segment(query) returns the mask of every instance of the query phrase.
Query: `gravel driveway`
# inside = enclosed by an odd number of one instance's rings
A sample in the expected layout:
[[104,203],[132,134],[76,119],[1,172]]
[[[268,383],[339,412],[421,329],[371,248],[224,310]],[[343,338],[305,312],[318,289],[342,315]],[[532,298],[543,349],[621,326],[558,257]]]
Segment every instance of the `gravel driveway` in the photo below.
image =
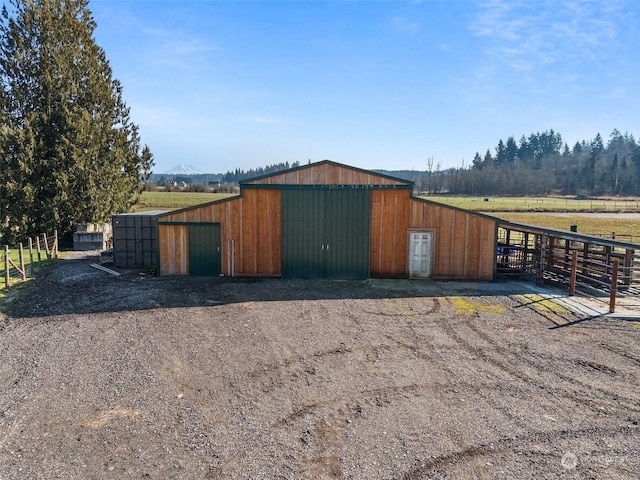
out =
[[561,308],[540,309],[529,290],[515,283],[491,285],[409,281],[304,281],[144,276],[130,271],[117,278],[89,267],[92,257],[68,256],[16,291],[0,317],[0,479],[200,479],[235,478],[458,479],[587,478],[636,479],[640,477],[640,324],[616,319],[594,319],[551,329],[581,318]]

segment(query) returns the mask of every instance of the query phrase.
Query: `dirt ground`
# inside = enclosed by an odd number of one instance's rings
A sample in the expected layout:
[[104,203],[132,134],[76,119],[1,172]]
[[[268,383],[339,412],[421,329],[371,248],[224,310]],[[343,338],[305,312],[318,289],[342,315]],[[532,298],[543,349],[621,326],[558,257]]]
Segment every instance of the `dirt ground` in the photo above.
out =
[[468,479],[579,478],[635,479],[640,477],[640,324],[629,321],[601,318],[585,319],[561,308],[545,308],[522,283],[486,284],[409,281],[304,281],[144,276],[132,270],[117,278],[88,266],[94,258],[74,254],[45,269],[37,279],[5,296],[0,322],[0,479],[212,479],[223,478]]

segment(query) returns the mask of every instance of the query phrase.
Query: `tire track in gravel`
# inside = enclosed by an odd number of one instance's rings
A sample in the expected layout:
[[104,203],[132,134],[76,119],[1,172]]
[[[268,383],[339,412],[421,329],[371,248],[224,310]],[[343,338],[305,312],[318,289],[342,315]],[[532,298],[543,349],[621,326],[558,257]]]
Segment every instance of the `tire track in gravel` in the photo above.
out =
[[517,450],[521,454],[539,458],[552,456],[553,459],[559,459],[559,455],[550,453],[553,449],[547,447],[540,451],[540,446],[552,444],[559,439],[568,440],[583,439],[591,441],[595,438],[606,438],[620,440],[624,443],[636,441],[638,433],[626,427],[604,428],[597,427],[571,430],[566,429],[543,432],[537,432],[533,434],[499,439],[489,444],[471,445],[458,451],[434,457],[422,462],[417,466],[395,478],[397,480],[420,480],[434,478],[434,474],[440,469],[447,470],[451,464],[466,464],[481,457],[489,459]]
[[[416,311],[436,311],[439,307],[438,302],[428,301],[428,308],[424,309],[424,304],[412,305],[394,299],[390,302],[385,301],[383,311],[371,311],[359,308],[357,301],[344,312],[346,321],[340,328],[344,334],[336,337],[333,347],[313,351],[306,354],[295,354],[288,356],[276,363],[265,365],[251,371],[249,376],[258,378],[265,374],[269,377],[277,376],[294,380],[305,390],[300,398],[310,400],[294,408],[292,412],[276,421],[272,427],[298,432],[301,454],[307,461],[300,463],[300,470],[311,478],[324,477],[342,477],[339,450],[344,442],[345,430],[361,416],[363,412],[387,407],[410,396],[418,396],[424,391],[448,390],[448,385],[419,384],[362,389],[347,388],[344,394],[312,401],[315,396],[323,395],[323,391],[311,389],[308,379],[325,370],[334,371],[342,364],[363,362],[374,363],[382,356],[385,361],[403,359],[412,360],[430,358],[425,355],[418,356],[419,343],[416,339],[421,336],[409,327],[408,338],[399,340],[396,336],[380,330],[385,327],[406,331],[407,325],[418,320],[419,315]],[[310,322],[317,322],[327,314],[323,309],[315,305],[302,309],[303,316]],[[391,324],[380,324],[379,318],[398,318],[399,322]],[[282,385],[287,381],[276,381]]]
[[[496,340],[488,335],[479,326],[474,324],[475,316],[466,315],[464,319],[464,325],[487,344],[487,348],[476,346],[467,340],[449,324],[445,324],[446,331],[463,349],[525,383],[553,394],[557,394],[579,402],[595,411],[594,403],[603,403],[603,399],[591,396],[588,391],[593,391],[605,396],[608,401],[607,405],[618,405],[620,401],[626,402],[628,407],[630,403],[636,411],[640,412],[640,402],[633,398],[592,385],[579,380],[574,377],[560,373],[556,369],[548,367],[544,362],[533,362],[531,355],[522,354],[516,349],[507,350]],[[574,388],[570,395],[558,388],[553,388],[548,385],[559,380],[571,384]],[[553,382],[547,378],[543,380],[542,375],[532,375],[519,368],[515,368],[515,364],[519,366],[525,365],[534,372],[543,372],[556,378]],[[513,364],[506,360],[507,354],[514,359]]]
[[[594,391],[607,397],[613,405],[618,405],[622,399],[627,405],[634,404],[637,409],[640,410],[640,403],[635,398],[623,395],[619,392],[614,392],[580,380],[571,375],[567,375],[550,366],[550,361],[566,362],[566,358],[561,358],[550,356],[541,359],[538,355],[527,354],[523,354],[517,349],[512,349],[513,355],[516,359],[518,364],[527,364],[534,372],[543,372],[547,375],[553,375],[558,379],[573,385],[576,389],[576,393],[588,396],[589,391]],[[467,320],[467,324],[478,336],[491,345],[492,349],[504,355],[508,355],[508,350],[493,338],[488,335],[471,318]],[[572,362],[575,365],[592,369],[601,372],[613,375],[618,375],[617,371],[607,366],[588,360],[579,359]],[[595,402],[602,402],[602,398],[596,397]],[[589,401],[594,401],[593,397]]]
[[631,354],[625,350],[615,346],[610,345],[600,342],[599,346],[604,349],[621,356],[637,365],[640,365],[640,357]]

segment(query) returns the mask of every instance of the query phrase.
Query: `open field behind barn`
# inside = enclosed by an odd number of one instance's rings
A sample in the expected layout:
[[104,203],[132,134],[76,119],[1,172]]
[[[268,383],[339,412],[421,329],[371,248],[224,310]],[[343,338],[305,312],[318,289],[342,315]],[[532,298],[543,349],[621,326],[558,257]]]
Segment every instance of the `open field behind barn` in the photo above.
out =
[[582,199],[559,197],[501,197],[497,196],[479,197],[447,196],[421,196],[427,199],[457,207],[476,211],[491,212],[608,212],[631,212],[640,213],[640,198],[594,198]]
[[88,267],[93,258],[76,253],[61,260],[15,292],[0,325],[0,478],[22,479],[113,478],[310,478],[380,479],[483,478],[638,478],[640,467],[640,324],[628,321],[583,317],[515,283],[484,284],[418,281],[305,281],[143,276],[132,270],[117,278]]
[[560,214],[546,213],[498,213],[492,214],[500,218],[514,222],[540,226],[563,230],[570,230],[572,225],[576,225],[579,233],[590,234],[595,234],[605,236],[612,239],[612,233],[615,233],[615,237],[624,241],[631,241],[636,243],[640,243],[640,214],[635,218],[620,218],[612,215],[608,217],[598,217],[586,215],[576,214],[569,216]]
[[234,194],[218,193],[186,192],[164,192],[158,191],[154,192],[148,191],[143,191],[138,203],[134,207],[134,211],[159,210],[171,210],[205,203],[223,199],[233,195]]

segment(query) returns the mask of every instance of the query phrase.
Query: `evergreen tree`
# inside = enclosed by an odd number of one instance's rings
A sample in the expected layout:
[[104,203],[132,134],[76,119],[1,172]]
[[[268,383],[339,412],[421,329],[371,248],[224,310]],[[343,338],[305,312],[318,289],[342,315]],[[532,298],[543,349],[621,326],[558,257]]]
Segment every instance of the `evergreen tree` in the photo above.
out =
[[618,152],[615,152],[611,165],[610,172],[611,189],[611,193],[616,194],[620,193],[619,180],[619,175],[620,165]]
[[128,211],[141,192],[143,180],[149,175],[153,160],[149,147],[141,147],[137,125],[131,122],[128,108],[123,100],[121,83],[114,79],[104,51],[96,43],[93,36],[96,25],[88,8],[88,0],[12,0],[9,8],[3,5],[0,22],[0,120],[3,126],[0,135],[0,185],[4,185],[0,205],[0,228],[6,241],[54,229],[66,235],[73,232],[77,224],[106,221],[112,213]]
[[504,165],[507,161],[507,155],[506,148],[502,139],[500,139],[496,148],[496,154],[494,158],[494,162],[496,166]]
[[515,140],[513,136],[509,136],[505,148],[506,162],[510,163],[514,163],[516,160],[518,152],[518,147]]
[[494,165],[494,160],[489,149],[487,149],[483,160],[483,164],[488,167],[490,167]]
[[483,162],[482,158],[478,152],[476,152],[473,160],[472,161],[472,168],[479,170],[482,170],[483,166]]

